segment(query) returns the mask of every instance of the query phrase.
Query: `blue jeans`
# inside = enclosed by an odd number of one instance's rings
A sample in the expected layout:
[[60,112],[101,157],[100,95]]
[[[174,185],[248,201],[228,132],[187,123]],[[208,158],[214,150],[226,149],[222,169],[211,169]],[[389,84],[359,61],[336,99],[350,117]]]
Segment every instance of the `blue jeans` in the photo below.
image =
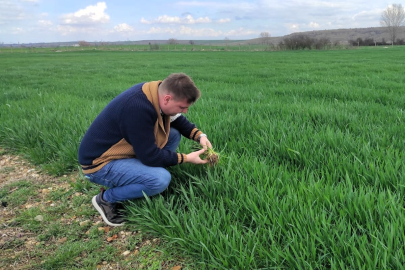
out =
[[[165,168],[159,167],[152,167],[144,165],[139,159],[135,158],[112,160],[100,170],[94,173],[85,175],[91,182],[108,187],[110,188],[104,192],[103,199],[111,203],[144,197],[143,192],[148,196],[152,196],[163,192],[168,186],[171,179],[171,175]],[[164,148],[171,151],[176,151],[181,139],[181,135],[178,130],[171,128],[170,131],[168,141]]]

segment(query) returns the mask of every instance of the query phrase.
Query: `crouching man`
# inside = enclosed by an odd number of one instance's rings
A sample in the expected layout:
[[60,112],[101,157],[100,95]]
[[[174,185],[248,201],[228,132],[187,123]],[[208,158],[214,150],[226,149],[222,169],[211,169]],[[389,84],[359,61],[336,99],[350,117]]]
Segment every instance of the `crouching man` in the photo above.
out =
[[[162,192],[167,188],[171,180],[171,174],[164,168],[184,163],[203,164],[209,162],[200,158],[206,148],[212,146],[206,135],[192,123],[188,121],[184,115],[200,96],[200,92],[190,77],[182,73],[175,73],[170,75],[162,81],[154,81],[137,84],[118,95],[105,107],[90,126],[83,138],[79,147],[78,158],[84,174],[90,181],[110,188],[102,191],[92,199],[92,203],[107,224],[111,226],[120,226],[124,224],[124,218],[116,208],[117,202],[144,197],[143,193],[149,196],[153,196]],[[182,136],[200,143],[204,149],[187,154],[175,152]]]

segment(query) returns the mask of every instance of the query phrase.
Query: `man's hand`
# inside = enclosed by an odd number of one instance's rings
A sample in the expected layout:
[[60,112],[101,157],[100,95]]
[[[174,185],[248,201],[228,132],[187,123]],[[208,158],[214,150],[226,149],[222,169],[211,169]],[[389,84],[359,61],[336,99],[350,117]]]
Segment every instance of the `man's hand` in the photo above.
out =
[[199,156],[205,152],[205,149],[201,149],[201,150],[196,151],[186,155],[187,157],[186,161],[187,163],[200,164],[205,164],[209,161],[207,160],[202,160]]
[[212,146],[210,142],[207,137],[201,137],[199,142],[202,147],[206,150],[207,150],[207,147],[212,148]]

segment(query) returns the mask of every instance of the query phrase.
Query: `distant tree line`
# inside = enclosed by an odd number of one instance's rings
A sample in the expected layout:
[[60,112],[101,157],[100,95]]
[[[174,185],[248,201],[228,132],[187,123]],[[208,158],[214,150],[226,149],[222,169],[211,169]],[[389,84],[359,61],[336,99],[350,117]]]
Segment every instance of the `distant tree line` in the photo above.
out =
[[[368,38],[362,39],[363,38],[358,38],[354,40],[349,40],[349,44],[353,46],[385,46],[390,45],[393,43],[391,42],[386,42],[384,38],[380,41],[376,41],[376,40],[372,38]],[[394,45],[405,45],[405,40],[403,39],[396,39],[396,42],[395,40]]]
[[286,38],[283,39],[278,45],[280,49],[293,50],[303,50],[307,49],[310,50],[315,49],[319,50],[328,48],[331,44],[330,40],[327,38],[322,38],[318,39],[309,37],[310,36],[302,35],[294,35],[294,36]]
[[154,50],[159,50],[159,48],[160,48],[158,44],[154,43],[155,44],[151,44],[150,42],[148,43],[151,51]]

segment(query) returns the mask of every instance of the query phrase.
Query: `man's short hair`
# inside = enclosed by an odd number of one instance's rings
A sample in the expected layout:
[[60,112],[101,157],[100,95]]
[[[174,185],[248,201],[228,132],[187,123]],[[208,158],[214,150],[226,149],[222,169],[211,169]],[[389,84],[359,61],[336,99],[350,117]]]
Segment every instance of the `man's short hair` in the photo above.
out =
[[199,89],[195,85],[192,79],[187,75],[183,73],[171,73],[168,77],[164,79],[159,88],[161,91],[165,91],[173,95],[174,100],[182,100],[187,99],[188,103],[192,104],[197,101],[201,94]]

